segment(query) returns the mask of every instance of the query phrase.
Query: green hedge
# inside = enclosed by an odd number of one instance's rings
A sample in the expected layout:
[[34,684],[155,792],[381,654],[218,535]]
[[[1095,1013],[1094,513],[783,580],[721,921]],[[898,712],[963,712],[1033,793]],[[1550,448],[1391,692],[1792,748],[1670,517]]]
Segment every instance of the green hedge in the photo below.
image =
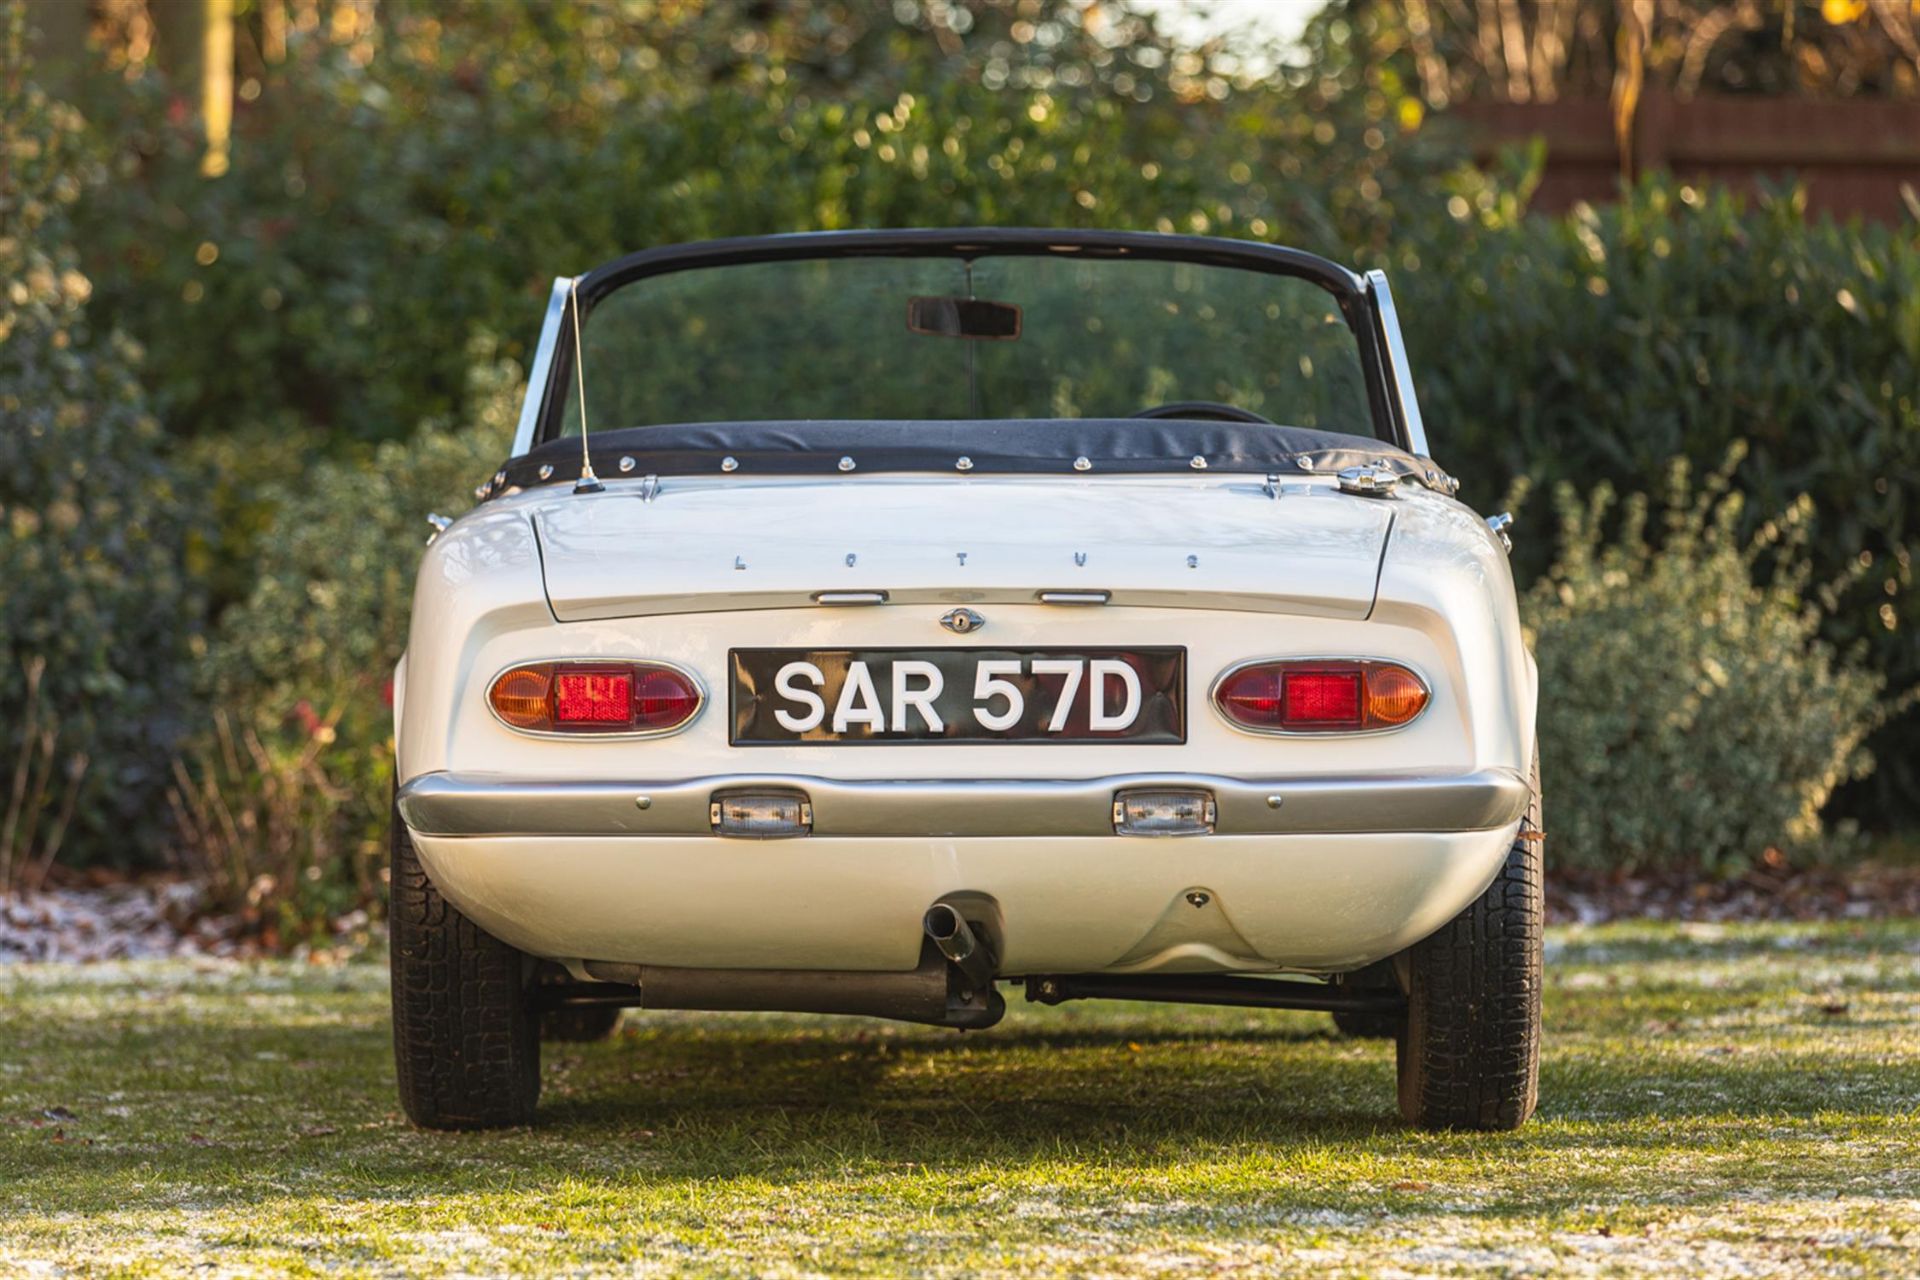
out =
[[[412,592],[431,511],[455,517],[472,504],[472,489],[490,477],[510,443],[525,373],[476,342],[468,381],[476,419],[461,429],[430,421],[410,441],[389,441],[315,466],[296,482],[283,480],[269,492],[276,514],[254,545],[257,578],[246,598],[226,611],[203,669],[213,708],[265,744],[268,773],[298,760],[332,797],[326,828],[293,843],[285,859],[303,874],[323,849],[345,859],[363,882],[365,866],[382,866],[392,778],[391,673],[407,639]],[[192,771],[201,786],[215,780],[261,811],[261,826],[285,825],[270,811],[275,793],[251,794],[248,778],[212,768],[216,752],[204,751]],[[326,899],[282,870],[275,875],[283,890]]]
[[[1846,582],[1823,627],[1829,640],[1859,644],[1897,690],[1920,681],[1920,596],[1909,555],[1920,521],[1920,225],[1810,223],[1791,189],[1750,201],[1662,178],[1643,182],[1614,204],[1557,218],[1510,216],[1486,189],[1435,197],[1436,216],[1408,218],[1390,259],[1431,437],[1442,459],[1465,480],[1464,499],[1491,504],[1513,478],[1610,484],[1627,493],[1658,490],[1674,456],[1712,467],[1739,440],[1752,448],[1736,479],[1747,498],[1746,529],[1805,495],[1811,499],[1808,551],[1814,583]],[[1909,714],[1875,740],[1881,768],[1854,807],[1871,821],[1920,819],[1920,724]],[[1526,521],[1516,532],[1516,564],[1524,578],[1543,570],[1557,547],[1550,530]]]
[[[458,418],[465,411],[465,341],[476,332],[502,335],[505,355],[525,361],[550,280],[642,247],[709,237],[839,227],[977,224],[1145,227],[1333,243],[1384,236],[1396,200],[1461,155],[1450,145],[1391,123],[1392,101],[1246,87],[1222,100],[1184,90],[1178,51],[1150,33],[1114,49],[1063,8],[1059,43],[988,45],[975,30],[972,60],[944,58],[922,15],[903,23],[841,10],[838,21],[874,28],[860,59],[843,67],[817,47],[803,10],[769,18],[765,39],[799,46],[739,66],[724,52],[743,40],[730,6],[698,6],[641,20],[614,4],[525,8],[506,4],[460,7],[445,21],[395,7],[388,35],[368,62],[313,35],[300,40],[238,117],[231,171],[214,183],[201,178],[198,134],[166,122],[172,90],[155,76],[99,84],[90,97],[94,118],[111,122],[122,185],[91,205],[86,239],[103,309],[150,344],[149,376],[158,405],[183,435],[270,421],[322,432],[333,442],[403,438],[425,415]],[[982,6],[976,24],[1014,19],[1016,5]],[[587,55],[615,40],[616,63]]]
[[133,371],[139,353],[130,342],[89,322],[91,280],[80,270],[70,218],[75,201],[101,191],[79,117],[27,81],[18,23],[0,33],[0,880],[55,853],[126,865],[154,859],[167,840],[164,793],[168,764],[189,715],[188,647],[199,629],[199,610],[183,568],[187,503]]

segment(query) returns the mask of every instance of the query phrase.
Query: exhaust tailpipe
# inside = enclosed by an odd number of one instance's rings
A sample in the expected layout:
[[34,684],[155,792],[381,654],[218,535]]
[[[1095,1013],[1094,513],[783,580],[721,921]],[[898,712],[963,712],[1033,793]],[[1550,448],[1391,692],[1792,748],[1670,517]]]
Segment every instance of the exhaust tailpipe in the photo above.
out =
[[923,922],[926,935],[940,952],[967,980],[974,990],[991,989],[995,975],[996,961],[968,923],[952,905],[942,902],[929,908]]

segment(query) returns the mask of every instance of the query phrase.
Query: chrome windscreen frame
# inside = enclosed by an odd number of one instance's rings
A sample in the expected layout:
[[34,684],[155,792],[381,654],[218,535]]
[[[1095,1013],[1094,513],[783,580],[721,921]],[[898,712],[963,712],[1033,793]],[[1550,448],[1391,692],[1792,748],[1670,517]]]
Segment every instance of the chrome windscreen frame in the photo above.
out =
[[527,386],[512,446],[510,457],[517,458],[531,451],[554,353],[561,330],[564,311],[573,282],[571,277],[557,277],[553,283],[539,339],[529,371]]
[[1420,457],[1431,458],[1403,336],[1387,278],[1383,271],[1373,268],[1364,275],[1387,365],[1388,382],[1394,405],[1395,416],[1402,435],[1399,443],[1410,453]]
[[[1349,268],[1305,251],[1253,241],[1132,231],[1018,227],[837,230],[735,238],[662,246],[628,255],[580,275],[574,300],[582,322],[589,321],[597,302],[611,292],[648,277],[701,268],[780,261],[845,257],[895,257],[1062,256],[1180,261],[1294,277],[1312,283],[1332,296],[1360,347],[1370,417],[1376,438],[1403,443],[1372,296],[1364,277]],[[564,435],[560,422],[573,356],[567,337],[573,316],[562,318],[560,339],[546,368],[542,399],[529,448]]]
[[576,283],[584,315],[604,293],[646,276],[704,266],[850,254],[887,255],[1000,253],[1082,253],[1194,261],[1266,271],[1308,280],[1332,293],[1359,339],[1376,431],[1416,457],[1431,458],[1403,336],[1387,278],[1378,268],[1361,275],[1313,254],[1261,243],[1135,232],[976,228],[972,229],[814,232],[673,245],[633,254],[574,278],[560,277],[554,281],[513,442],[512,458],[524,456],[543,438],[558,435],[557,417],[572,356],[561,341],[568,329],[567,302]]

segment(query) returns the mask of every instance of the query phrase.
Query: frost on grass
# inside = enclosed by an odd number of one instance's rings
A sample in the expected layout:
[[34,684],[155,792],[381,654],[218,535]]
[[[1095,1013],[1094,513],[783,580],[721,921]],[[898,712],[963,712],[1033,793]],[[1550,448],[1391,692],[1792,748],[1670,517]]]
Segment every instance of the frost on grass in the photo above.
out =
[[1064,1013],[1016,1008],[1001,1031],[968,1037],[849,1020],[685,1014],[631,1018],[620,1039],[550,1053],[543,1123],[485,1136],[418,1134],[396,1115],[381,966],[154,959],[88,966],[0,965],[0,1274],[682,1275],[1378,1275],[1913,1275],[1920,1267],[1920,923],[1675,929],[1639,925],[1555,930],[1541,1115],[1519,1135],[1410,1135],[1393,1119],[1391,1048],[1336,1040],[1315,1016],[1090,1004]]
[[99,888],[58,888],[19,893],[0,891],[0,963],[49,962],[69,963],[227,953],[233,946],[204,920],[200,891],[191,884],[177,882],[154,885],[128,884]]

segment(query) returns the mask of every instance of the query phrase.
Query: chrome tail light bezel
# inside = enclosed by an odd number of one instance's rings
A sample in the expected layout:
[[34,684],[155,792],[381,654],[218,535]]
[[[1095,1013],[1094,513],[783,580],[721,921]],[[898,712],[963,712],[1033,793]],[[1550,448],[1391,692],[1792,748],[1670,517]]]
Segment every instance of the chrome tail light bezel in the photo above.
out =
[[[1315,739],[1370,736],[1402,732],[1419,723],[1434,704],[1433,684],[1419,668],[1402,659],[1332,654],[1303,654],[1258,657],[1237,662],[1220,672],[1208,689],[1207,702],[1219,719],[1235,731],[1255,736]],[[1421,690],[1423,701],[1419,709],[1404,721],[1396,724],[1347,726],[1295,727],[1264,726],[1246,723],[1229,714],[1221,699],[1222,692],[1233,678],[1253,667],[1289,667],[1312,668],[1326,666],[1352,666],[1365,671],[1376,668],[1393,668],[1411,676]]]
[[[632,741],[671,736],[685,731],[701,717],[711,700],[704,682],[691,670],[675,662],[652,658],[567,656],[537,658],[513,662],[497,671],[482,687],[482,699],[492,719],[508,731],[524,737],[574,742],[593,741]],[[610,727],[587,722],[576,723],[566,727],[531,727],[513,723],[503,715],[494,700],[494,691],[503,679],[524,669],[539,668],[573,668],[584,674],[601,673],[624,668],[638,675],[647,671],[667,671],[687,684],[694,696],[692,709],[676,723],[635,728]]]

